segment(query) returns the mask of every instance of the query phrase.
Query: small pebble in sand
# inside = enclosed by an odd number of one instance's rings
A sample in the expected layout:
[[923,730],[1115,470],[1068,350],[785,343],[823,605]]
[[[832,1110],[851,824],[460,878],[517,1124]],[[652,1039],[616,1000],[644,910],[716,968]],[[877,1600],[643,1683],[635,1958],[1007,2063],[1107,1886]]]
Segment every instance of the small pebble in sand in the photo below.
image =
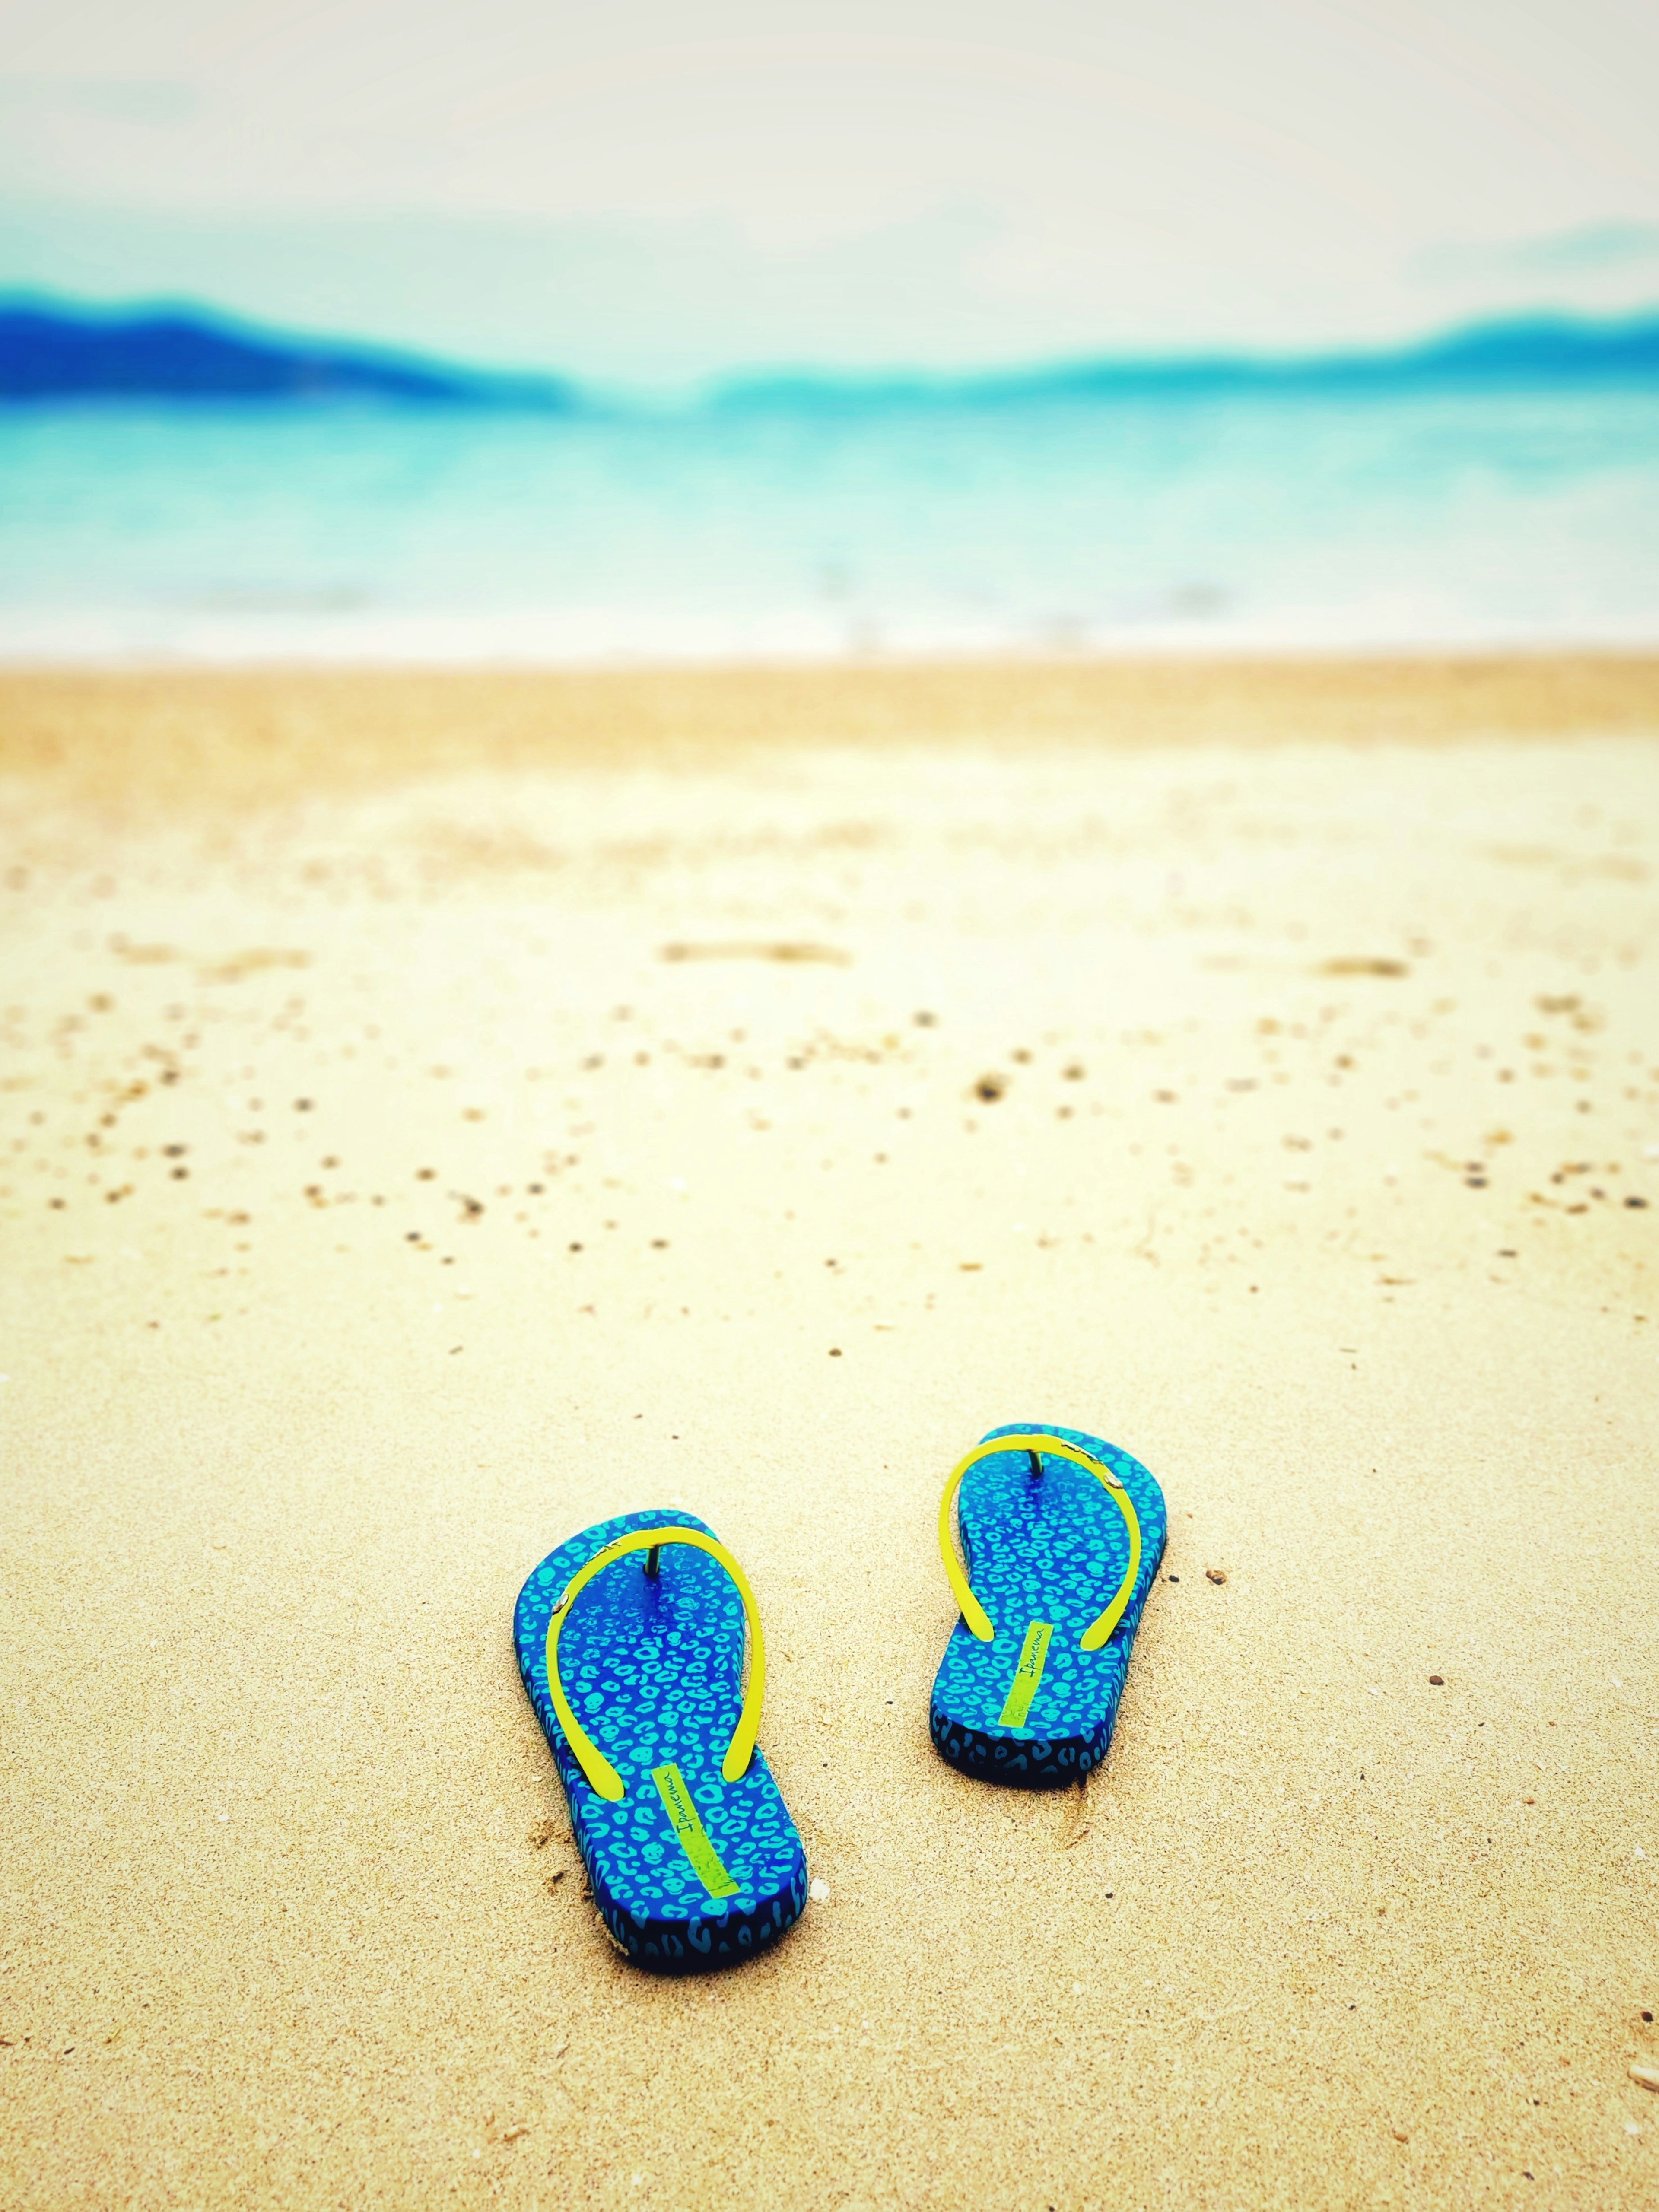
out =
[[1429,1675],[1428,1680],[1431,1686],[1444,1686],[1444,1677],[1437,1674]]
[[1405,2130],[1393,2130],[1394,2139],[1397,2142],[1403,2144],[1409,2142],[1409,2135]]
[[1639,2062],[1632,2062],[1629,2069],[1630,2078],[1639,2085],[1659,2093],[1659,2065]]
[[1224,1584],[1228,1578],[1226,1571],[1216,1567],[1210,1567],[1206,1569],[1206,1578],[1213,1583],[1218,1585]]
[[827,1902],[830,1894],[830,1886],[827,1881],[821,1877],[812,1879],[809,1887],[809,1897],[813,1902]]

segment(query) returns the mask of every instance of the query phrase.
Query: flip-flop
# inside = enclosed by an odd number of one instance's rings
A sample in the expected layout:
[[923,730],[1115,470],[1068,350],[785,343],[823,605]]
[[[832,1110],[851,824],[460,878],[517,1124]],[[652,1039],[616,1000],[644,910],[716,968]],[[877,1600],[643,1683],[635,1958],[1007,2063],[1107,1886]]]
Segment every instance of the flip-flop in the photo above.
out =
[[[515,1607],[514,1642],[526,1692],[550,1747],[568,1803],[573,1832],[608,1935],[631,1960],[658,1972],[679,1973],[726,1966],[755,1955],[792,1926],[807,1901],[807,1871],[802,1844],[756,1741],[764,1686],[764,1651],[757,1609],[742,1569],[703,1522],[686,1512],[667,1510],[623,1516],[586,1528],[549,1555],[527,1578]],[[743,1688],[745,1620],[749,1633],[749,1680]]]
[[[1041,1423],[994,1430],[952,1471],[940,1505],[939,1539],[946,1571],[961,1609],[933,1685],[929,1722],[935,1747],[948,1762],[976,1778],[1032,1788],[1062,1786],[1085,1777],[1105,1759],[1139,1620],[1164,1551],[1168,1525],[1163,1494],[1151,1474],[1124,1451],[1082,1432]],[[953,1498],[966,1572],[951,1540]]]

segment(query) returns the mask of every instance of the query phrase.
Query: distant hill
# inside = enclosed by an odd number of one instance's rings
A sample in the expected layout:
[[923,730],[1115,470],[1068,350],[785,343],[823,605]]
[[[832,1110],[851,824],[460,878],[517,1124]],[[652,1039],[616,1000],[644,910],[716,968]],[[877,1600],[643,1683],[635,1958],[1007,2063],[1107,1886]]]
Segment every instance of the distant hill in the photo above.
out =
[[[1542,315],[1470,328],[1406,348],[1273,358],[1238,355],[1101,359],[954,376],[805,372],[734,380],[719,387],[702,404],[718,414],[840,415],[943,407],[986,409],[1050,402],[1265,395],[1336,396],[1461,390],[1659,387],[1659,312],[1618,321],[1594,322]],[[349,343],[321,343],[253,331],[193,309],[100,313],[15,297],[0,303],[0,404],[137,399],[175,403],[372,403],[569,413],[601,404],[557,377],[495,374]]]
[[1047,400],[1177,398],[1276,393],[1311,396],[1442,390],[1659,386],[1659,312],[1616,322],[1596,323],[1542,315],[1478,326],[1403,349],[1277,358],[1224,356],[1103,359],[960,377],[781,375],[727,384],[714,401],[724,411],[858,412],[872,407],[1000,406]]
[[568,413],[580,403],[572,386],[552,378],[503,376],[469,371],[358,346],[323,344],[258,333],[188,310],[100,314],[31,301],[0,302],[0,404],[141,399],[180,403],[304,403],[372,402],[444,407],[512,407]]

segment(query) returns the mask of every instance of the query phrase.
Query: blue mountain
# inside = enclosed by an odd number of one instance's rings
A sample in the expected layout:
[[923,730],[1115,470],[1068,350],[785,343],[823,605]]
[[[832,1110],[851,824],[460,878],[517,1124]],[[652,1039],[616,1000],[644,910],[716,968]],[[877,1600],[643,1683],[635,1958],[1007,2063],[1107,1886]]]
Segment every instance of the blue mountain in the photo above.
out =
[[[717,413],[854,414],[890,410],[1014,406],[1048,401],[1170,398],[1255,394],[1333,395],[1460,390],[1632,386],[1659,388],[1659,311],[1614,322],[1540,315],[1473,327],[1409,347],[1274,358],[1239,355],[1098,359],[959,376],[799,374],[733,381],[717,388],[704,403]],[[193,309],[100,313],[18,297],[0,302],[0,404],[139,399],[174,403],[367,403],[461,408],[514,408],[564,414],[599,404],[558,377],[495,374],[362,345],[318,343],[258,331]]]
[[1595,322],[1541,315],[1480,325],[1403,348],[1273,358],[1225,355],[1093,360],[954,378],[785,375],[727,384],[715,396],[714,404],[725,411],[841,412],[885,408],[1022,405],[1048,400],[1178,398],[1275,393],[1307,396],[1462,390],[1659,386],[1659,312],[1618,321]]
[[567,413],[580,404],[571,386],[556,379],[491,375],[358,346],[316,343],[259,333],[190,310],[98,313],[28,301],[0,301],[0,404],[142,399],[170,402],[295,403],[367,402],[447,407],[514,407]]

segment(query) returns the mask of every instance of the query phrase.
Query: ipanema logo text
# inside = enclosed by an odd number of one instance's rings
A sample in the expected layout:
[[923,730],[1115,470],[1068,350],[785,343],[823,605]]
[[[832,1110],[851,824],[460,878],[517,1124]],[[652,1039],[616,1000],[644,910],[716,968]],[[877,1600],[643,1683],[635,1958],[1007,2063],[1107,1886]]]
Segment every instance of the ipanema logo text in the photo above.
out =
[[682,1850],[710,1897],[718,1899],[735,1895],[738,1887],[724,1868],[702,1824],[679,1769],[671,1762],[652,1770],[652,1777]]
[[1051,1624],[1035,1620],[1028,1626],[1015,1674],[998,1722],[1003,1726],[1019,1727],[1024,1723],[1042,1676],[1052,1632]]

